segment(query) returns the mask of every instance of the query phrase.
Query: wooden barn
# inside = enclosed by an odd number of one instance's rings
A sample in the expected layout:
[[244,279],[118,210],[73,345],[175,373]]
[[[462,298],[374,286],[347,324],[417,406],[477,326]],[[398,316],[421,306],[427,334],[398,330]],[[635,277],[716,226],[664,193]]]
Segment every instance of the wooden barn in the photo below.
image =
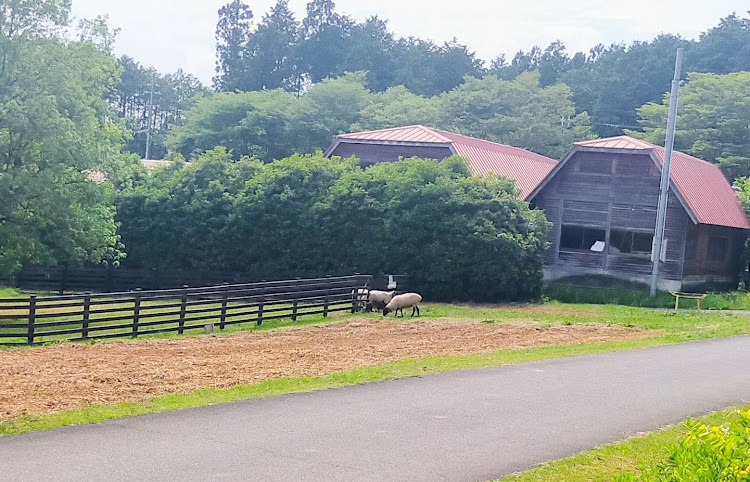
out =
[[[577,276],[603,275],[627,281],[648,283],[652,267],[651,254],[655,225],[664,148],[626,136],[577,143],[565,157],[529,195],[532,204],[544,210],[552,226],[545,263],[545,277],[551,280]],[[685,290],[736,286],[741,251],[750,225],[732,188],[716,165],[676,151],[673,158],[665,237],[667,245],[663,257],[660,289]]]
[[339,135],[325,153],[327,157],[336,156],[344,158],[354,156],[359,159],[363,167],[381,162],[393,162],[401,158],[419,157],[429,159],[442,160],[452,155],[459,155],[467,159],[474,174],[484,175],[491,171],[515,180],[518,188],[525,200],[557,165],[557,161],[523,149],[478,139],[419,125]]

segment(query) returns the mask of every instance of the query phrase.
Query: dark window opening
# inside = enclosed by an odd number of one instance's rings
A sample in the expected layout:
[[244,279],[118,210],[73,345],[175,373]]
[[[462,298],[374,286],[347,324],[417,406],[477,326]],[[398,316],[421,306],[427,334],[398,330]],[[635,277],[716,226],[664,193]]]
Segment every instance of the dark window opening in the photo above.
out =
[[728,238],[722,237],[710,237],[708,242],[707,259],[712,262],[722,262],[726,261],[728,254],[729,242]]
[[606,233],[604,229],[584,227],[580,226],[564,225],[561,227],[560,250],[565,250],[588,251],[599,252],[602,250],[597,248],[597,243],[604,243],[606,237]]
[[609,254],[618,254],[622,253],[648,257],[651,255],[653,240],[653,233],[636,232],[623,230],[617,230],[613,229],[610,234]]

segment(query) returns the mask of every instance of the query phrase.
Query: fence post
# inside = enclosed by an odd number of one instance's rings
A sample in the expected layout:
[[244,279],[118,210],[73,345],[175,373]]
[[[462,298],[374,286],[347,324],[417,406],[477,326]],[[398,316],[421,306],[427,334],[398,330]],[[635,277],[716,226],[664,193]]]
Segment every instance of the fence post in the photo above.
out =
[[224,293],[222,300],[221,310],[220,321],[220,330],[224,330],[225,328],[226,317],[227,311],[228,297],[227,293]]
[[265,295],[266,288],[265,285],[262,289],[261,287],[261,292],[259,300],[258,312],[257,325],[260,326],[262,325],[262,320],[264,307]]
[[35,322],[36,316],[36,295],[31,295],[29,301],[29,307],[28,328],[27,341],[28,345],[33,345],[34,341]]
[[68,274],[68,270],[67,265],[64,265],[62,271],[59,292],[60,295],[64,295],[65,290],[67,282]]
[[324,295],[324,304],[323,317],[328,317],[329,305],[329,291],[327,291],[331,289],[331,276],[330,274],[326,276],[329,278],[328,283],[326,287],[326,291]]
[[182,293],[180,313],[178,330],[178,334],[181,335],[184,333],[184,329],[186,313],[187,303],[187,290],[188,286],[184,284],[184,288]]
[[82,326],[82,340],[86,340],[88,338],[90,317],[90,302],[91,300],[90,293],[86,293],[84,297],[84,306]]
[[298,303],[297,295],[295,293],[295,298],[293,302],[292,316],[291,317],[292,322],[296,322],[297,321]]
[[140,316],[141,300],[141,295],[137,292],[141,290],[136,290],[134,302],[133,327],[132,335],[134,338],[138,336],[139,320]]

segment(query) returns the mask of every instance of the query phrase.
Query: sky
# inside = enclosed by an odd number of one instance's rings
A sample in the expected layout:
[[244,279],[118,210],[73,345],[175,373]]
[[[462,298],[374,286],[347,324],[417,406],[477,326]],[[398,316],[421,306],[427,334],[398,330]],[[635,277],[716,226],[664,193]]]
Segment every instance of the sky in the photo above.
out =
[[[398,36],[415,36],[441,43],[456,38],[476,52],[478,57],[488,61],[504,52],[509,60],[520,49],[527,50],[534,45],[546,46],[552,41],[561,40],[571,52],[586,50],[599,43],[628,42],[635,40],[648,40],[661,33],[678,33],[687,38],[695,38],[702,32],[717,24],[719,19],[735,12],[742,15],[750,9],[747,0],[630,0],[626,2],[611,2],[600,0],[464,0],[448,2],[443,0],[382,0],[367,2],[359,0],[338,0],[336,10],[360,21],[372,15],[387,19],[391,30]],[[195,75],[209,86],[215,69],[215,30],[218,9],[230,0],[73,0],[73,14],[77,19],[108,15],[111,27],[120,29],[116,51],[120,54],[127,54],[147,67],[153,66],[163,73],[173,72],[180,68]],[[258,21],[276,0],[246,0]],[[307,0],[290,0],[290,7],[300,20],[304,15]]]

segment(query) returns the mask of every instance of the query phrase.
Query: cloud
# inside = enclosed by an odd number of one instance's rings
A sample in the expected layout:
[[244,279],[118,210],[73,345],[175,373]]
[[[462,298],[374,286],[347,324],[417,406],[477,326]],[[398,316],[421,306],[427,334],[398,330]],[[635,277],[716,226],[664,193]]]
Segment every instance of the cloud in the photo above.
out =
[[[388,20],[391,29],[401,36],[417,36],[441,43],[456,37],[487,61],[504,52],[509,59],[520,49],[528,50],[533,45],[544,46],[555,40],[562,40],[571,52],[588,49],[598,43],[629,42],[637,39],[646,40],[660,33],[678,33],[690,39],[718,23],[718,19],[733,12],[744,13],[748,8],[745,0],[714,0],[710,2],[685,2],[681,0],[632,0],[626,3],[595,0],[571,0],[567,2],[548,0],[509,1],[465,0],[458,2],[419,0],[381,0],[377,2],[363,2],[355,0],[338,0],[337,9],[360,20],[375,14]],[[74,0],[74,15],[80,18],[109,14],[111,26],[121,28],[117,52],[130,55],[146,66],[155,66],[159,71],[172,72],[180,68],[197,75],[204,83],[210,83],[215,64],[215,42],[214,33],[218,10],[227,0]],[[270,0],[248,1],[258,21],[274,2]],[[307,0],[290,0],[290,6],[299,19],[303,17]]]

